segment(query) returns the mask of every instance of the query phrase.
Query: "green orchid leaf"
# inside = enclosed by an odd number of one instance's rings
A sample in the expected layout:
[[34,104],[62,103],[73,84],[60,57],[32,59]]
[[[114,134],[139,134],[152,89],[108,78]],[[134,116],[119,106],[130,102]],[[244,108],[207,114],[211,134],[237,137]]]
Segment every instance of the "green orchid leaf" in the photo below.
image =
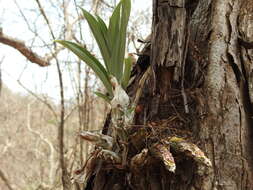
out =
[[100,92],[97,91],[93,93],[95,94],[99,97],[103,99],[107,102],[110,103],[112,99],[113,98],[111,98],[108,96]]
[[102,33],[106,41],[110,41],[108,39],[108,29],[105,23],[102,18],[98,15],[96,15],[97,22],[99,23],[99,26]]
[[122,80],[122,86],[124,90],[125,88],[125,91],[127,87],[129,82],[132,68],[133,65],[135,60],[132,56],[129,56],[129,57],[125,59],[124,72]]
[[114,39],[118,38],[119,30],[120,13],[121,7],[121,1],[116,7],[113,12],[112,16],[110,17],[108,29],[108,34],[110,49],[112,50],[116,40]]
[[107,70],[108,71],[111,73],[111,70],[109,64],[110,64],[110,60],[111,54],[108,42],[107,41],[107,37],[104,32],[105,28],[104,23],[101,23],[101,20],[98,21],[97,19],[88,12],[86,10],[82,9],[83,14],[88,23],[94,37],[100,50],[102,56]]
[[[120,49],[119,53],[119,57],[118,59],[119,63],[123,63],[124,62],[125,52],[126,42],[127,28],[130,14],[131,6],[131,0],[122,0],[121,18],[120,25],[120,34],[119,32],[120,38],[120,42],[119,49]],[[123,71],[123,64],[118,64],[117,71],[122,73],[123,75],[122,69]]]
[[124,64],[119,62],[119,57],[118,59],[119,51],[119,41],[120,41],[119,37],[120,27],[119,29],[120,23],[120,19],[121,5],[121,1],[116,7],[110,19],[108,30],[109,43],[112,55],[110,61],[112,69],[112,74],[118,79],[116,80],[120,80],[120,76],[118,71],[117,73],[117,64]]
[[130,16],[131,2],[130,0],[122,0],[117,6],[114,11],[112,16],[110,19],[108,34],[109,33],[110,44],[112,44],[112,50],[111,63],[113,66],[113,73],[119,82],[121,82],[123,74],[124,60],[126,41],[126,33],[129,17]]
[[90,67],[99,78],[106,88],[108,92],[111,96],[113,95],[112,91],[112,87],[111,83],[109,79],[109,76],[106,71],[102,64],[90,53],[84,48],[78,44],[72,42],[61,40],[57,40],[55,41],[61,44],[65,47],[72,51],[75,54]]

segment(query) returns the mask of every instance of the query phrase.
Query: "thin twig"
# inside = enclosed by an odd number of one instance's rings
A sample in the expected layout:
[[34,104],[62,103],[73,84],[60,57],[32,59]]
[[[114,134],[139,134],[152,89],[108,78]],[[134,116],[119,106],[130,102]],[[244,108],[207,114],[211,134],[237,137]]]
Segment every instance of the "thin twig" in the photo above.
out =
[[44,40],[38,33],[35,27],[34,29],[33,29],[30,24],[28,20],[23,11],[23,10],[19,5],[16,0],[14,0],[14,2],[16,5],[18,9],[21,16],[25,22],[29,30],[33,33],[34,33],[35,37],[37,37],[41,40],[43,44],[45,44],[47,48],[49,48],[48,44],[47,46],[46,44],[47,44]]
[[5,56],[4,58],[4,55],[0,61],[0,97],[1,95],[3,85],[2,80],[2,64],[4,60]]
[[5,184],[8,188],[10,190],[14,190],[10,184],[9,180],[7,178],[2,170],[0,168],[0,177]]
[[44,100],[35,93],[30,90],[22,84],[20,80],[17,80],[18,84],[23,88],[30,94],[40,101],[41,102],[47,106],[54,116],[56,120],[58,117],[53,107],[45,100]]
[[42,7],[42,6],[39,0],[35,0],[39,8],[39,10],[43,17],[46,22],[46,23],[48,26],[48,28],[50,32],[53,39],[55,39],[55,35],[54,34],[50,23],[48,18],[47,17],[47,16],[43,8]]

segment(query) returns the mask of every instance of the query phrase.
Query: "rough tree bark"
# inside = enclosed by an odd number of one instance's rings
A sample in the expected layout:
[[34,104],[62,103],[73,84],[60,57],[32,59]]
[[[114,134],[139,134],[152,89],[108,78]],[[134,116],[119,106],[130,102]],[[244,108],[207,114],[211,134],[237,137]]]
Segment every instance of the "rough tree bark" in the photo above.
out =
[[[177,167],[174,174],[166,170],[161,162],[155,161],[141,167],[139,171],[128,168],[123,169],[111,168],[101,161],[96,161],[95,169],[91,169],[92,174],[86,189],[146,189],[157,190],[161,189],[176,190],[253,190],[253,155],[251,151],[253,147],[252,133],[253,97],[253,0],[153,0],[153,20],[150,59],[152,73],[146,81],[141,98],[137,107],[135,119],[135,126],[131,127],[130,133],[133,138],[141,136],[138,140],[143,143],[135,143],[130,136],[129,159],[139,152],[144,148],[150,149],[149,145],[160,139],[170,136],[178,136],[198,145],[212,162],[212,167],[201,173],[198,172],[198,167],[194,161],[172,151]],[[139,80],[147,68],[137,64],[139,68],[133,85],[137,86]],[[144,59],[142,55],[139,64],[148,64],[149,59]],[[133,135],[144,129],[144,136]],[[132,87],[129,93],[134,94],[136,88]]]

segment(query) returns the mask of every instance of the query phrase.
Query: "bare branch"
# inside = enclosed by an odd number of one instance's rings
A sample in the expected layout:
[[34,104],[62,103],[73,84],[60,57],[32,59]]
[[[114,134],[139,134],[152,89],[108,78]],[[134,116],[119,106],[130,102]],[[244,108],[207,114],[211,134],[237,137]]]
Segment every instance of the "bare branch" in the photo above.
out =
[[1,169],[0,170],[0,177],[8,188],[9,190],[13,190],[13,188],[11,186],[9,181]]
[[48,66],[49,64],[47,60],[45,59],[44,59],[31,50],[30,48],[25,45],[25,43],[18,39],[14,38],[11,37],[6,35],[0,30],[0,43],[2,43],[6,45],[10,46],[16,49],[22,54],[30,61],[39,65],[40,66]]
[[39,0],[35,0],[39,8],[39,10],[43,17],[46,23],[47,24],[50,31],[51,35],[53,38],[54,40],[55,38],[52,27],[51,27],[48,17],[47,17],[45,12],[44,9],[43,9],[41,4]]
[[6,141],[6,142],[1,152],[2,153],[1,157],[11,148],[14,146],[10,139],[8,138]]
[[5,57],[1,57],[3,58],[0,60],[0,96],[1,94],[3,85],[2,78],[2,64],[4,60]]
[[49,61],[55,58],[58,54],[60,52],[65,49],[64,47],[60,46],[61,47],[57,47],[54,52],[50,53],[51,54],[46,54],[45,56],[45,60]]
[[57,114],[54,109],[50,104],[51,103],[49,103],[45,100],[44,100],[37,95],[22,84],[20,80],[17,80],[18,84],[23,88],[30,94],[40,101],[41,102],[47,106],[54,116],[56,120],[58,118]]
[[[27,127],[28,131],[39,137],[42,141],[48,145],[50,152],[49,157],[48,155],[50,165],[49,172],[49,177],[50,185],[53,185],[54,181],[54,177],[56,169],[55,158],[55,152],[56,152],[52,142],[49,142],[51,141],[47,138],[43,136],[41,132],[37,131],[31,127],[31,104],[35,103],[35,100],[27,105]],[[40,152],[39,150],[38,152]]]

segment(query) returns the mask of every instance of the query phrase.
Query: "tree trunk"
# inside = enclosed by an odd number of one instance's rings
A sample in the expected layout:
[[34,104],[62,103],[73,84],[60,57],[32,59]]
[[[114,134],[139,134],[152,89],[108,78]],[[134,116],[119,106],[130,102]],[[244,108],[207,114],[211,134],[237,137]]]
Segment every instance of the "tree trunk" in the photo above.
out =
[[[252,133],[253,97],[253,0],[153,0],[153,20],[150,57],[151,73],[145,83],[136,111],[135,124],[129,131],[130,135],[129,150],[129,163],[132,158],[146,148],[151,151],[153,143],[172,136],[177,136],[197,145],[204,151],[212,163],[212,167],[199,172],[199,165],[191,158],[171,150],[176,163],[176,169],[175,173],[166,170],[161,161],[153,160],[136,170],[130,167],[122,169],[112,168],[98,160],[96,170],[90,179],[86,189],[115,189],[188,190],[253,190],[253,155],[251,151],[253,147]],[[148,59],[142,59],[148,55],[143,55],[139,59],[135,81],[130,93],[136,92],[134,86],[141,87],[137,85],[147,68],[139,64],[147,64]],[[135,138],[140,131],[144,131],[144,136],[139,135]]]

